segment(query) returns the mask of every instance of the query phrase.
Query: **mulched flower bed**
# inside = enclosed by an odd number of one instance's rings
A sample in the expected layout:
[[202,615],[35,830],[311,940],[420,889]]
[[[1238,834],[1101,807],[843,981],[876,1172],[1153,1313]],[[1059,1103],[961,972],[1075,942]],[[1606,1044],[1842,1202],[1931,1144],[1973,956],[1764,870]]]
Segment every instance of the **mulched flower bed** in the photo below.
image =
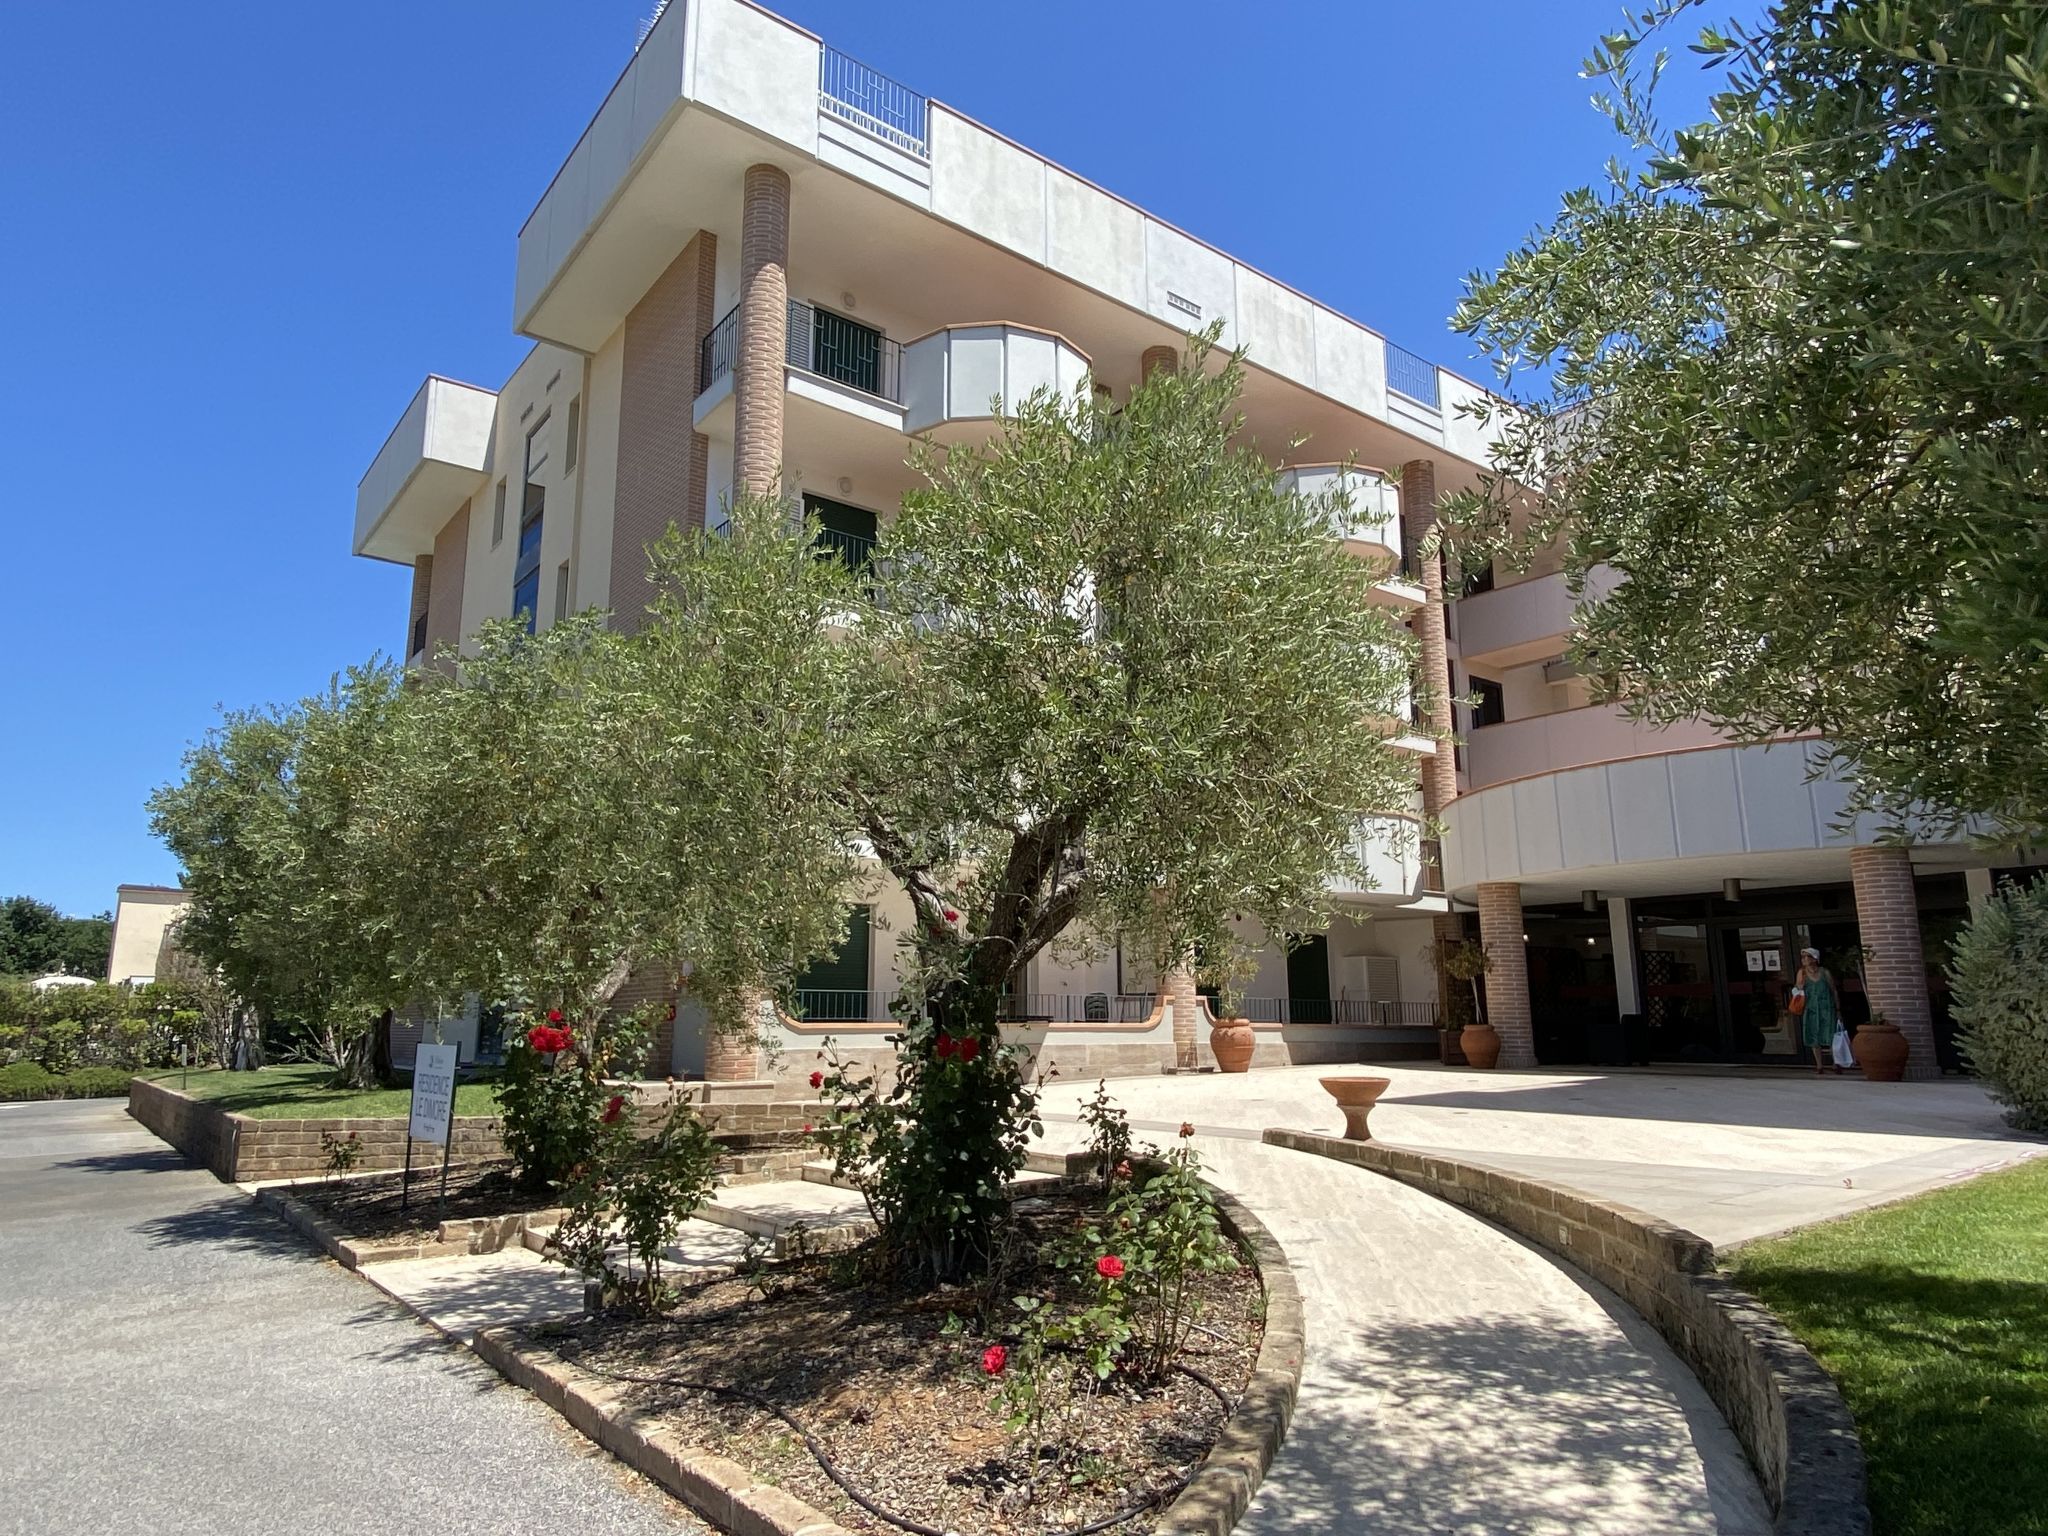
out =
[[[1023,1260],[993,1293],[994,1334],[975,1331],[981,1292],[965,1286],[912,1295],[860,1279],[849,1255],[810,1259],[688,1288],[662,1316],[623,1312],[527,1330],[527,1337],[625,1390],[688,1443],[726,1456],[860,1533],[896,1533],[835,1485],[789,1422],[748,1403],[647,1378],[675,1378],[745,1389],[792,1414],[861,1493],[898,1516],[963,1536],[1053,1536],[1153,1501],[1112,1532],[1144,1532],[1207,1453],[1228,1415],[1215,1393],[1185,1373],[1145,1390],[1112,1376],[1086,1411],[1084,1425],[1057,1469],[1042,1462],[1034,1490],[1020,1439],[1008,1433],[982,1355],[1017,1317],[1010,1296],[1045,1292],[1054,1275],[1036,1265],[1027,1241]],[[1235,1402],[1250,1378],[1263,1332],[1263,1291],[1248,1260],[1234,1271],[1199,1277],[1200,1324],[1183,1359]],[[1019,1203],[1021,1228],[1041,1237],[1101,1211],[1101,1196],[1081,1193]]]
[[431,1240],[441,1220],[493,1217],[547,1209],[560,1203],[560,1194],[523,1192],[514,1185],[509,1162],[496,1162],[450,1167],[445,1215],[439,1206],[439,1165],[413,1171],[408,1207],[400,1212],[400,1176],[393,1174],[295,1185],[287,1192],[292,1199],[312,1209],[329,1228],[356,1242],[414,1242]]

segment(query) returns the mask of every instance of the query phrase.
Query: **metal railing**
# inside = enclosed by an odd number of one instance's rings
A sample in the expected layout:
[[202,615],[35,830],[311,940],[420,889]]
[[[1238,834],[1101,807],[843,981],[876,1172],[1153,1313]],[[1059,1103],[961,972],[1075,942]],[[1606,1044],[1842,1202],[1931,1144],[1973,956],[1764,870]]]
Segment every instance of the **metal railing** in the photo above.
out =
[[786,352],[789,365],[850,388],[898,404],[903,404],[901,346],[874,328],[793,298],[789,301]]
[[1418,355],[1388,342],[1386,348],[1387,386],[1390,390],[1431,409],[1439,409],[1438,375],[1434,365]]
[[821,558],[835,558],[850,571],[857,574],[871,572],[877,540],[868,537],[822,526],[818,529],[814,544]]
[[700,346],[697,394],[701,395],[733,370],[737,359],[737,303],[702,339]]
[[[1156,994],[1117,994],[1094,992],[1085,994],[1037,993],[1009,994],[998,1002],[998,1018],[1006,1023],[1143,1023],[1158,1002]],[[796,1016],[810,1022],[879,1022],[891,1020],[901,989],[870,990],[799,989],[795,994]]]
[[1431,1001],[1411,1002],[1341,999],[1296,999],[1276,997],[1247,997],[1239,1000],[1238,1015],[1255,1024],[1304,1025],[1330,1025],[1354,1027],[1435,1027],[1437,1006]]
[[795,995],[797,1017],[811,1022],[876,1022],[890,1020],[900,993],[898,989],[878,990],[829,990],[799,989]]
[[1442,862],[1442,845],[1439,839],[1423,838],[1419,840],[1420,885],[1423,892],[1437,894],[1444,893],[1444,880]]
[[[797,369],[896,404],[903,403],[901,345],[873,328],[795,298],[788,301],[785,363]],[[702,395],[735,369],[738,345],[737,304],[700,341],[697,395]]]
[[929,158],[926,98],[830,46],[822,48],[819,88],[821,110],[919,159]]

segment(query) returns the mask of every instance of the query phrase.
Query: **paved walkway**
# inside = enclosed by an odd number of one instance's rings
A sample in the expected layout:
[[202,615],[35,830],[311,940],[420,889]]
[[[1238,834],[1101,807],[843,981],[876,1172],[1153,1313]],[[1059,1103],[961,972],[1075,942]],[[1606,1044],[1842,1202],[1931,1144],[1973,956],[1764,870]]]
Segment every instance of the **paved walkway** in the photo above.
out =
[[[1317,1079],[1324,1074],[1370,1072],[1393,1080],[1371,1119],[1375,1137],[1404,1147],[1440,1151],[1568,1185],[1658,1215],[1722,1247],[1909,1195],[2047,1152],[2048,1142],[2008,1131],[1987,1095],[1970,1080],[1890,1085],[1796,1072],[1638,1073],[1481,1072],[1414,1066],[1291,1068],[1244,1075],[1134,1078],[1114,1082],[1111,1093],[1133,1118],[1160,1130],[1190,1119],[1205,1128],[1254,1135],[1272,1126],[1340,1133],[1343,1119]],[[1057,1084],[1044,1096],[1047,1112],[1071,1117],[1093,1084]]]
[[0,1484],[0,1532],[94,1536],[110,1531],[265,1536],[288,1529],[392,1533],[581,1531],[616,1536],[675,1536],[704,1529],[533,1401],[311,1250],[301,1238],[239,1192],[189,1164],[126,1117],[121,1101],[0,1106]]

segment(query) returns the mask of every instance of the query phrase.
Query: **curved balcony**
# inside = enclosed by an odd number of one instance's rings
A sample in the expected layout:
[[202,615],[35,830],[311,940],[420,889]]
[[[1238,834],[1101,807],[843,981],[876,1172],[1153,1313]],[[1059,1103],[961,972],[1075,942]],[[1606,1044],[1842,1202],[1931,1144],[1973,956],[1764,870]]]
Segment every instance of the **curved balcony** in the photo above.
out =
[[[1716,738],[1708,745],[1682,746],[1667,738],[1660,747],[1515,778],[1461,796],[1443,810],[1445,886],[1463,898],[1481,881],[1512,881],[1525,885],[1525,900],[1565,900],[1586,889],[1623,892],[1707,888],[1729,877],[1763,880],[1837,879],[1841,851],[1879,838],[1883,829],[1870,817],[1842,825],[1851,785],[1824,767],[1826,747],[1810,739],[1740,744]],[[1568,722],[1595,712],[1582,709],[1547,718]],[[1490,727],[1474,733],[1474,745],[1489,732],[1513,727]]]
[[1361,818],[1354,832],[1352,846],[1363,867],[1363,880],[1351,874],[1332,878],[1329,889],[1338,898],[1364,899],[1382,904],[1405,905],[1429,894],[1435,888],[1434,869],[1426,867],[1420,821],[1400,814]]
[[[1565,573],[1558,571],[1494,587],[1486,591],[1458,599],[1454,606],[1458,653],[1466,664],[1480,669],[1501,669],[1562,655],[1571,641],[1575,603]],[[1619,574],[1603,564],[1588,571],[1582,600],[1596,604],[1619,583]]]
[[1398,492],[1379,471],[1365,466],[1333,464],[1305,464],[1282,469],[1275,478],[1279,488],[1305,497],[1340,496],[1349,504],[1344,510],[1332,512],[1331,530],[1351,553],[1400,565],[1405,555]]
[[1057,333],[1019,324],[996,322],[947,326],[904,345],[902,356],[903,429],[910,433],[939,432],[953,423],[986,423],[996,418],[998,402],[1007,407],[1046,387],[1066,399],[1082,388],[1092,366],[1090,357]]

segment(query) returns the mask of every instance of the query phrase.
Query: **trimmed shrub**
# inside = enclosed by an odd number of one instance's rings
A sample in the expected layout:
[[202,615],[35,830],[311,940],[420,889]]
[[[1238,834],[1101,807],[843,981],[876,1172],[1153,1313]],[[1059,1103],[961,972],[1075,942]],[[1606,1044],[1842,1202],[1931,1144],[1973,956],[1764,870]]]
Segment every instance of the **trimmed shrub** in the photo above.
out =
[[2048,877],[2023,888],[2005,888],[1984,901],[1955,943],[1950,972],[1952,1011],[1959,1028],[1958,1043],[1966,1060],[1984,1081],[1995,1099],[2007,1107],[2007,1118],[2017,1129],[2048,1133]]
[[0,1067],[0,1103],[55,1099],[126,1096],[133,1074],[130,1070],[105,1067],[82,1067],[67,1073],[53,1074],[37,1063],[25,1061]]

